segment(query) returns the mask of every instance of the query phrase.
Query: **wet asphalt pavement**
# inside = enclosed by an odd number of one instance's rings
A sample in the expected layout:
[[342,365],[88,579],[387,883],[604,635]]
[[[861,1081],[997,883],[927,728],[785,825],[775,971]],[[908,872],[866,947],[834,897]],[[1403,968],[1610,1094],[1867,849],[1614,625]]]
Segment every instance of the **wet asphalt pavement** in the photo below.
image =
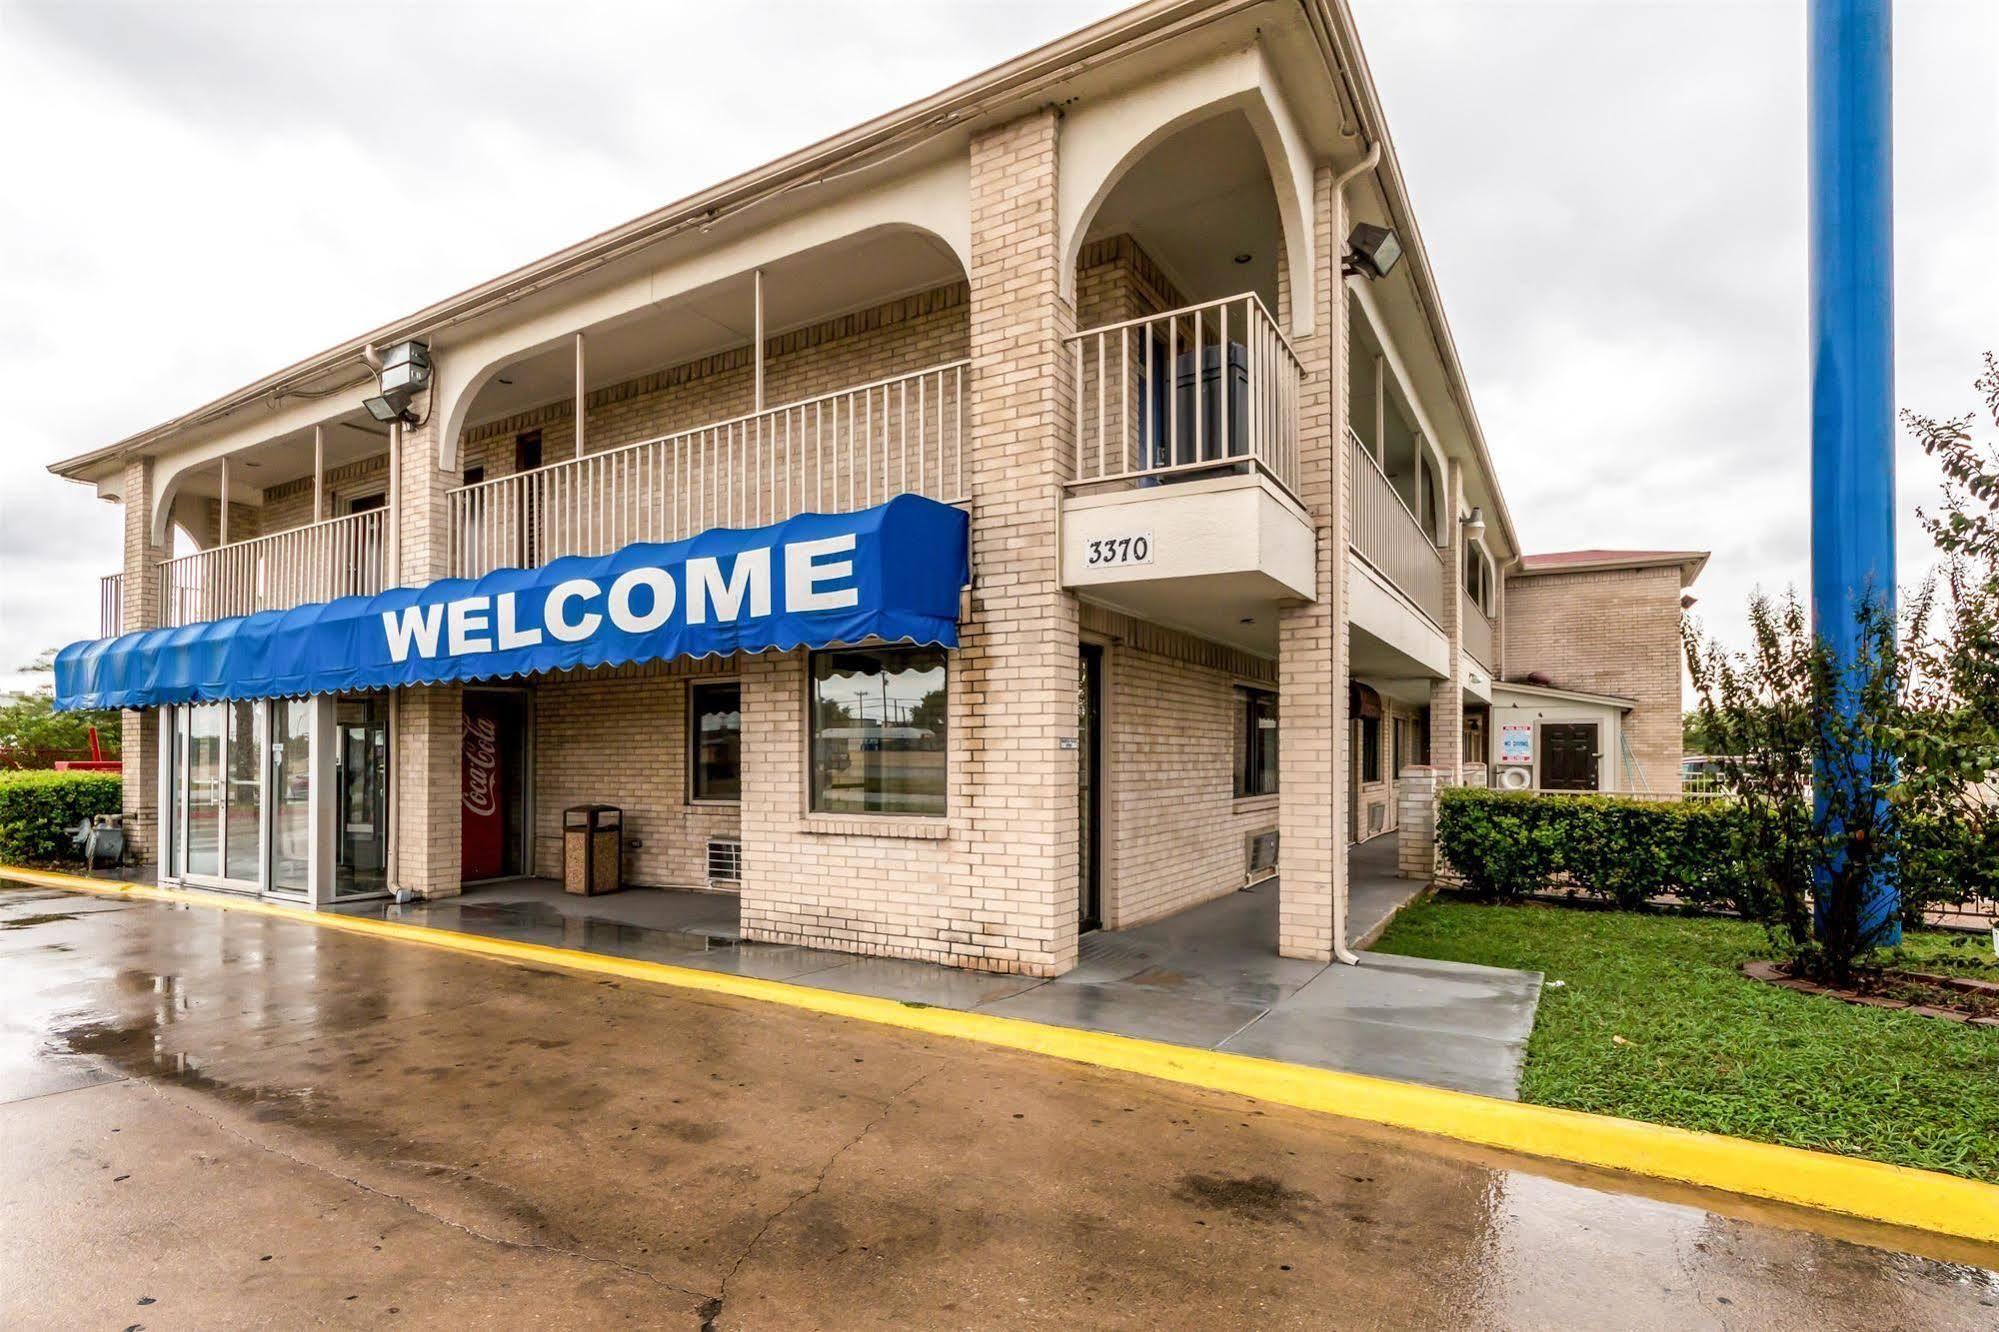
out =
[[1852,1329],[1999,1328],[1999,1253],[1690,1196],[1631,1196],[1612,1180],[1244,1100],[770,1005],[500,963],[271,918],[0,887],[0,1327],[146,1329],[264,1325],[803,1327],[1722,1327]]

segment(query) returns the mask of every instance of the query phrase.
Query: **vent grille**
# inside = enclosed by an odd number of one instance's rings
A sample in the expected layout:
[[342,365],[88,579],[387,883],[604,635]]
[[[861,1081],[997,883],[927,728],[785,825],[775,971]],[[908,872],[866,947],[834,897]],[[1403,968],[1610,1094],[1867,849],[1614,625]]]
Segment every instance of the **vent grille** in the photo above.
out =
[[1383,803],[1378,803],[1370,806],[1368,816],[1368,831],[1370,836],[1381,833],[1385,828],[1387,805]]
[[740,841],[735,839],[711,839],[707,844],[707,879],[710,887],[740,887],[742,880],[742,849]]
[[1279,831],[1274,828],[1245,835],[1245,853],[1246,857],[1245,884],[1252,884],[1275,874],[1277,869],[1279,838]]

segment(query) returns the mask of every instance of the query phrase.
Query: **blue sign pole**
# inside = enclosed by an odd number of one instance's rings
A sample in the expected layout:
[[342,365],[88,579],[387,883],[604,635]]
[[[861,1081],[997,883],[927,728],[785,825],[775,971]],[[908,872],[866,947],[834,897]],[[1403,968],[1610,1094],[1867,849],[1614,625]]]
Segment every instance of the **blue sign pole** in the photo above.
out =
[[[1814,624],[1845,676],[1865,651],[1856,612],[1868,598],[1892,615],[1895,603],[1895,520],[1892,277],[1891,0],[1809,0],[1810,319],[1812,416],[1812,596]],[[1859,913],[1862,932],[1885,927],[1887,943],[1899,939],[1897,890],[1885,878],[1869,885]],[[1848,692],[1837,706],[1856,708]]]

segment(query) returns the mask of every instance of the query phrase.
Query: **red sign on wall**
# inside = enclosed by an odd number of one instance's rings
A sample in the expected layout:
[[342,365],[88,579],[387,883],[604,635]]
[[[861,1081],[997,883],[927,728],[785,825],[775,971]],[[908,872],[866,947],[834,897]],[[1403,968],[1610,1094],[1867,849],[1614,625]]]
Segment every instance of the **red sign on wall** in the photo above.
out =
[[492,705],[467,697],[464,706],[462,758],[462,879],[469,880],[498,877],[505,870],[504,756],[499,742],[500,718]]

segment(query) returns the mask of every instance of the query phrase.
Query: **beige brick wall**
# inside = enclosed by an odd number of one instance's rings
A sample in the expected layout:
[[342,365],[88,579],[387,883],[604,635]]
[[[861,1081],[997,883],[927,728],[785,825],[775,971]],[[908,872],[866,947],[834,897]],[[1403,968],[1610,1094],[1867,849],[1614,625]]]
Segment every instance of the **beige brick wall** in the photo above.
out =
[[[1277,827],[1278,796],[1234,798],[1234,751],[1238,684],[1275,689],[1275,663],[1094,606],[1084,605],[1080,626],[1093,640],[1104,644],[1104,924],[1109,928],[1129,928],[1221,896],[1243,886],[1246,835]],[[1280,756],[1284,720],[1280,706]]]
[[949,670],[948,811],[941,819],[829,818],[806,809],[805,654],[767,654],[743,659],[745,758],[743,833],[748,874],[741,901],[746,938],[833,945],[858,952],[931,959],[994,970],[1056,975],[1073,965],[1077,943],[1076,756],[1060,742],[1075,735],[1076,602],[1059,587],[1054,526],[1069,423],[1064,333],[1074,321],[1059,293],[1055,186],[1056,116],[1044,111],[979,134],[971,148],[973,264],[969,293],[970,403],[975,589]]
[[[162,583],[157,564],[168,553],[151,541],[155,465],[152,459],[138,458],[126,462],[122,479],[123,525],[122,595],[120,632],[133,632],[160,623]],[[159,713],[128,711],[120,713],[120,753],[122,768],[122,811],[128,842],[134,855],[143,861],[156,860],[160,852]]]
[[657,663],[537,679],[534,685],[533,828],[534,872],[547,878],[561,875],[561,811],[579,803],[607,803],[623,809],[625,836],[643,844],[626,852],[625,881],[634,886],[707,887],[706,849],[709,838],[734,838],[740,834],[741,816],[735,805],[689,803],[688,686],[695,680],[732,678],[733,664],[720,658],[696,662]]
[[1343,202],[1332,188],[1333,169],[1322,162],[1314,172],[1314,224],[1318,256],[1314,273],[1315,333],[1294,341],[1304,372],[1299,404],[1299,496],[1314,522],[1319,600],[1281,613],[1279,671],[1281,702],[1280,782],[1281,872],[1279,948],[1285,956],[1327,960],[1334,954],[1333,899],[1346,874],[1347,698],[1350,629],[1347,618],[1349,487],[1346,447],[1336,447],[1335,423],[1346,419],[1346,292],[1336,268],[1345,226]]
[[[1509,575],[1506,581],[1505,658],[1510,679],[1542,672],[1560,687],[1632,698],[1636,704],[1626,719],[1623,730],[1650,791],[1679,792],[1682,749],[1683,656],[1680,636],[1682,584],[1679,565],[1644,569]],[[1616,764],[1605,762],[1605,772],[1622,770],[1622,755]]]

